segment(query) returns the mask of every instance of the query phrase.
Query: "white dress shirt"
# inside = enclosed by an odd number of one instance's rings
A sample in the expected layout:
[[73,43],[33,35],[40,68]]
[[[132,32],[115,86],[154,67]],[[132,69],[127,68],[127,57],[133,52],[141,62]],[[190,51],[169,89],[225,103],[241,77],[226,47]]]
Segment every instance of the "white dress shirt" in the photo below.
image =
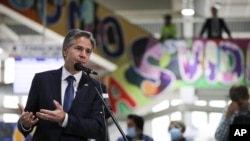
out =
[[[61,87],[61,105],[63,108],[64,94],[65,96],[66,87],[68,86],[68,82],[67,82],[66,78],[71,75],[74,76],[75,80],[73,84],[74,88],[74,97],[75,97],[78,85],[79,85],[80,80],[82,76],[82,72],[80,71],[77,73],[73,75],[69,73],[63,65],[62,72]],[[61,125],[62,127],[66,127],[68,122],[68,114],[66,113],[63,123]]]

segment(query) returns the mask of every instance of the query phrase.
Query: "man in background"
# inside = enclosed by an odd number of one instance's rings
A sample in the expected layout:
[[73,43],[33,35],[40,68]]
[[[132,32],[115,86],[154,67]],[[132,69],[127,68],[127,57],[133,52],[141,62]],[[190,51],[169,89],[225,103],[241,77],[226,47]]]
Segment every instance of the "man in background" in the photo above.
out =
[[229,38],[231,38],[231,34],[230,31],[225,22],[224,19],[220,18],[217,16],[218,10],[214,5],[212,8],[211,6],[211,10],[212,16],[213,17],[206,19],[205,23],[204,23],[200,33],[200,37],[203,37],[203,35],[205,32],[206,30],[207,34],[207,38],[213,39],[211,38],[219,39],[223,37],[222,34],[224,30],[227,34]]
[[[127,116],[127,133],[126,138],[127,136],[128,141],[154,141],[152,140],[154,139],[149,136],[144,134],[143,131],[144,123],[144,119],[140,116],[133,114],[131,114]],[[123,137],[119,137],[117,141],[125,141]]]
[[234,119],[241,115],[246,115],[248,114],[250,109],[249,104],[249,95],[248,88],[244,85],[234,85],[230,88],[229,92],[229,96],[231,100],[231,103],[226,107],[224,111],[220,122],[216,130],[215,135],[215,139],[218,141],[228,141],[229,139],[229,131],[230,125],[232,125],[234,121]]
[[175,39],[177,35],[177,28],[175,24],[173,23],[172,22],[172,16],[168,14],[164,16],[164,25],[161,30],[161,34],[160,41],[163,42],[168,39]]

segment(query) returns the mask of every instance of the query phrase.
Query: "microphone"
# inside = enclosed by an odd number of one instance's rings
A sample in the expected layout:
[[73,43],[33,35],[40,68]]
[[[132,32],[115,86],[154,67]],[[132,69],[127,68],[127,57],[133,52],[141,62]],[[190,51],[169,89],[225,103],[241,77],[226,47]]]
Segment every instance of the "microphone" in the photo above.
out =
[[97,75],[98,73],[88,68],[81,65],[81,63],[75,63],[74,66],[75,70],[80,71],[80,70],[84,71],[88,74],[92,74]]

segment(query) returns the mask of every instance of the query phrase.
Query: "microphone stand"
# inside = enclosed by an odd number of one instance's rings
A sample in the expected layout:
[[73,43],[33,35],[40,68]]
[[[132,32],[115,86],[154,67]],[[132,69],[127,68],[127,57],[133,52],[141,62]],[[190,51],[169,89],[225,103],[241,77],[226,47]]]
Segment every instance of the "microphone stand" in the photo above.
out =
[[[123,137],[125,141],[129,141],[128,140],[126,137],[126,136],[122,130],[119,124],[115,118],[113,114],[110,110],[109,107],[104,100],[101,93],[100,92],[97,88],[93,81],[88,72],[85,73],[87,74],[89,81],[90,79],[90,81],[92,85],[95,89],[98,94],[98,97],[101,99],[102,103],[108,112],[108,113],[111,117],[116,126],[122,135],[122,137]],[[105,122],[104,125],[105,123],[106,132],[106,134],[108,130],[105,119],[106,119],[105,116],[105,111],[103,108],[104,122]],[[107,137],[106,138],[107,140]]]

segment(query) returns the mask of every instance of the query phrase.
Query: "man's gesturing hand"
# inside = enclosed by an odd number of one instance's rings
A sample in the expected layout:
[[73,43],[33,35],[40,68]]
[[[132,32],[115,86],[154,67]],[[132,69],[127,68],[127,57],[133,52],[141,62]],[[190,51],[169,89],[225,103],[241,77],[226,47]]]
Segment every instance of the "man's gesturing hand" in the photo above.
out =
[[35,124],[38,122],[38,118],[34,117],[36,116],[32,114],[34,113],[30,112],[24,111],[24,108],[22,104],[18,103],[18,105],[21,115],[19,119],[22,125],[25,129],[29,129],[30,128]]
[[53,102],[56,108],[55,110],[40,109],[40,112],[38,112],[37,111],[36,116],[44,120],[48,120],[53,122],[62,123],[65,117],[65,113],[66,114],[63,109],[61,105],[55,100],[53,100]]

